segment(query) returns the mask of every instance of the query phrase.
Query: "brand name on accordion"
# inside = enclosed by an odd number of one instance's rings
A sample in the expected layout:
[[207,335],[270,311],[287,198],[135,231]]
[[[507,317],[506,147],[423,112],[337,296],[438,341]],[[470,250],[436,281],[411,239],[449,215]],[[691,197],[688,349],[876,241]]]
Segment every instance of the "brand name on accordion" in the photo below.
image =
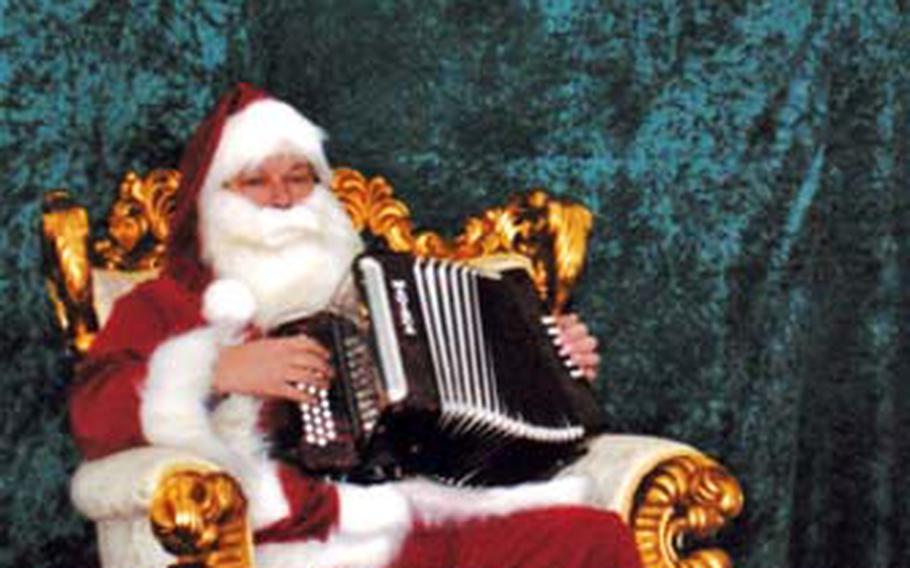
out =
[[394,297],[399,309],[399,319],[404,330],[404,334],[408,336],[417,336],[417,330],[413,315],[410,309],[408,295],[406,291],[407,285],[405,281],[401,279],[394,279],[390,281],[394,293]]

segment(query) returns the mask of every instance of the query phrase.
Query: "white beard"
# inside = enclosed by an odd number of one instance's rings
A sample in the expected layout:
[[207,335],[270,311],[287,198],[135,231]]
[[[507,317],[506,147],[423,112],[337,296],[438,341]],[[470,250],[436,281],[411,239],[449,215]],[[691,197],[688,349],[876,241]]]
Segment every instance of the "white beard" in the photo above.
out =
[[289,209],[261,207],[242,196],[220,189],[205,193],[200,204],[200,233],[203,259],[210,263],[216,277],[236,279],[248,286],[256,301],[257,307],[253,322],[262,329],[269,329],[280,323],[308,316],[328,308],[332,301],[351,294],[350,266],[355,256],[364,249],[363,242],[337,198],[324,185],[317,185],[312,194],[299,204]]

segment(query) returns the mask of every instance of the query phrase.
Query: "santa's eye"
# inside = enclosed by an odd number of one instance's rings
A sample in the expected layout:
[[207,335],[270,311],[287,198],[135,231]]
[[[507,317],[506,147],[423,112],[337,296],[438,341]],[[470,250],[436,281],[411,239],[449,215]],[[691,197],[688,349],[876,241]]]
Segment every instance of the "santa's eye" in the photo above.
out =
[[250,177],[246,178],[242,178],[239,182],[239,185],[243,187],[251,188],[263,186],[265,185],[266,181],[264,177]]
[[285,183],[297,185],[303,185],[311,183],[313,181],[311,176],[307,174],[308,175],[295,175],[285,178]]

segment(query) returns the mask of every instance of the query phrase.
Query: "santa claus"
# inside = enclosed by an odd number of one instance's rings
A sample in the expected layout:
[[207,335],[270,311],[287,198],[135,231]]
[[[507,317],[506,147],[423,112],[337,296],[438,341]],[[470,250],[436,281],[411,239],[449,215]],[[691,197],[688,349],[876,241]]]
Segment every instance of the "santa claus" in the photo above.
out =
[[[360,486],[309,477],[290,466],[270,459],[263,423],[263,401],[271,399],[308,400],[308,387],[325,388],[334,375],[325,346],[308,337],[267,338],[261,330],[327,309],[344,309],[354,301],[349,266],[364,245],[329,188],[332,173],[323,151],[324,132],[291,107],[246,84],[227,92],[191,140],[181,162],[182,181],[173,218],[167,261],[160,278],[139,286],[119,301],[81,366],[71,400],[72,431],[89,460],[139,445],[154,444],[191,450],[222,465],[239,480],[249,501],[259,566],[308,567],[426,566],[431,567],[635,567],[639,563],[629,530],[615,514],[582,507],[587,486],[583,479],[566,479],[511,488],[461,490],[415,480]],[[595,342],[577,318],[565,317],[561,323],[563,347],[593,379],[598,365]]]

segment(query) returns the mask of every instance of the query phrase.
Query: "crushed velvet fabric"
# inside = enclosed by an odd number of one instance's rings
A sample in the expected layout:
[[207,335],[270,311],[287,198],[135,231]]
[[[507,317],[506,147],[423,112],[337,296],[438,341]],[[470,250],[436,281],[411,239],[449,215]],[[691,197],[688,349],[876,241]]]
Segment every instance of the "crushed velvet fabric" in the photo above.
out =
[[576,301],[604,346],[601,394],[616,430],[665,435],[696,445],[725,462],[744,484],[748,506],[734,528],[719,537],[741,567],[910,566],[910,502],[902,492],[910,482],[910,354],[910,200],[907,193],[910,128],[910,10],[905,0],[864,2],[741,0],[727,2],[515,0],[500,2],[398,0],[199,2],[160,1],[143,3],[32,2],[4,5],[0,145],[5,171],[0,224],[0,363],[3,373],[0,467],[1,565],[60,566],[94,562],[90,530],[67,503],[65,482],[77,460],[61,412],[71,370],[61,351],[42,283],[37,222],[40,196],[46,189],[68,186],[99,220],[124,170],[176,165],[182,143],[221,91],[236,80],[250,80],[299,106],[329,131],[332,161],[387,176],[423,225],[455,230],[460,219],[527,187],[540,185],[584,201],[597,215],[589,269]]

